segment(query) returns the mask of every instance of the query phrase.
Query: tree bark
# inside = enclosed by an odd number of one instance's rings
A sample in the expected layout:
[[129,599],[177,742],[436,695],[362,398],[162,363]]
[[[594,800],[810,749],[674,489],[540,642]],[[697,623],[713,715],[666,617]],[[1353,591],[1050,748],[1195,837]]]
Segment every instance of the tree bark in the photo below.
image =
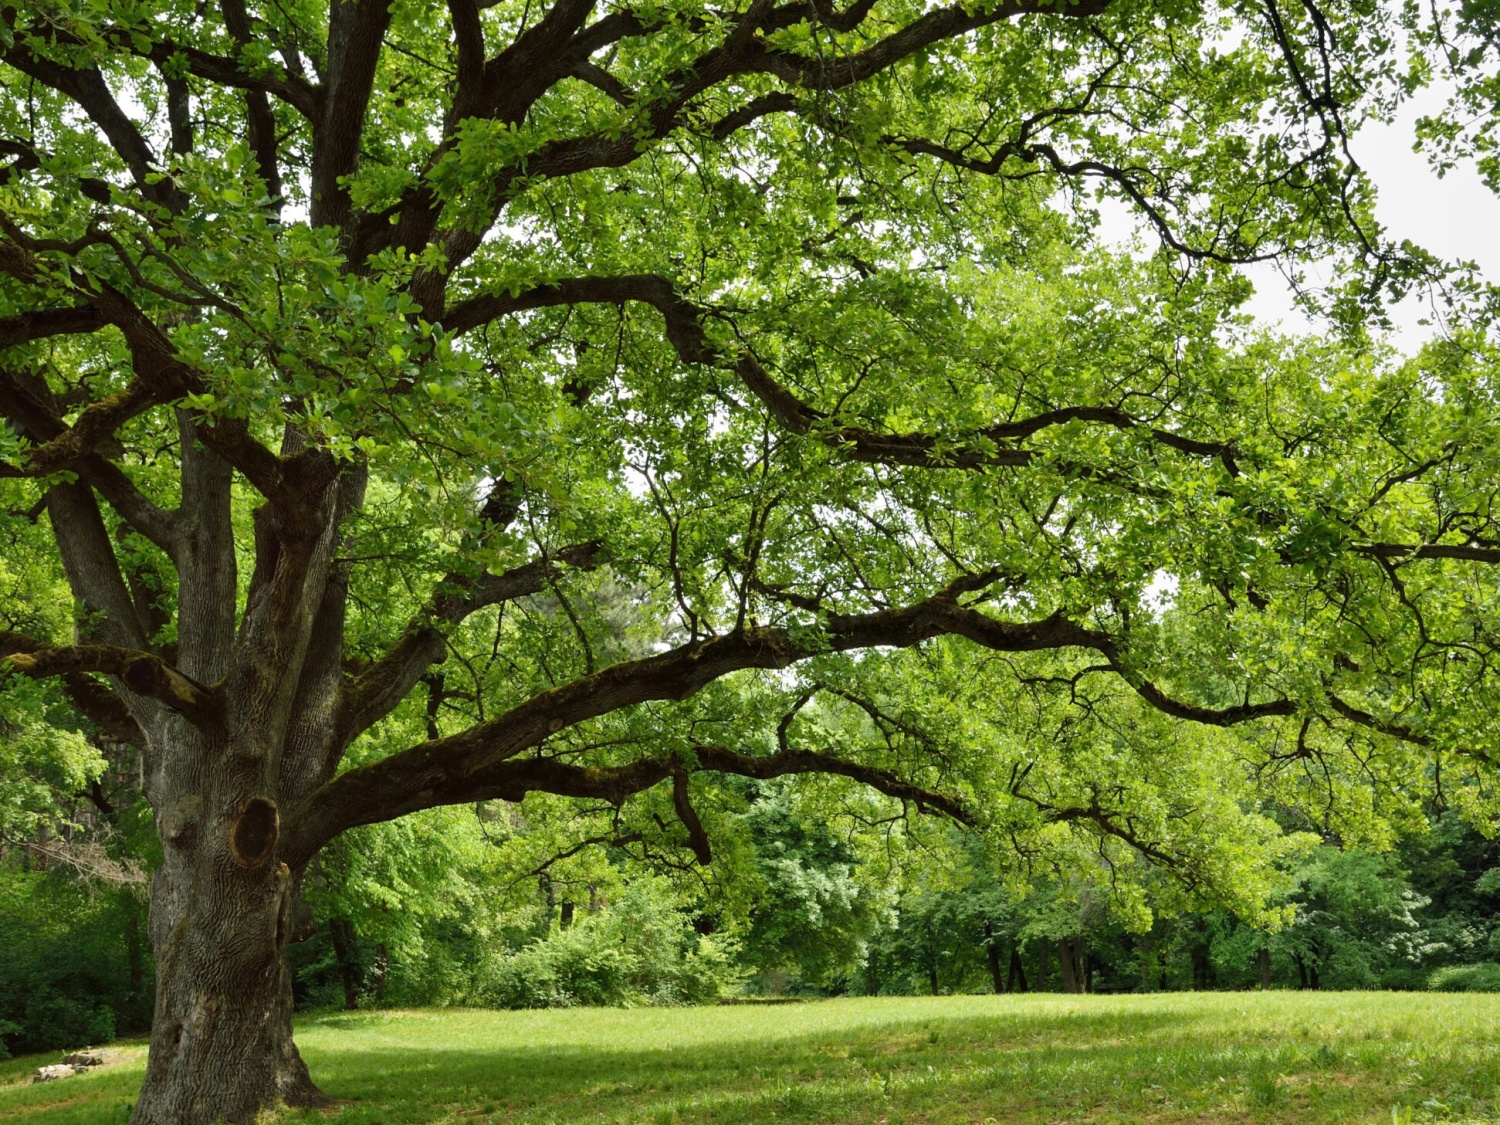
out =
[[1081,975],[1077,958],[1075,939],[1065,937],[1057,940],[1058,951],[1062,975],[1062,985],[1064,993],[1077,994],[1082,992]]
[[[157,992],[146,1078],[131,1121],[133,1125],[211,1125],[215,1122],[248,1123],[277,1102],[300,1108],[329,1103],[313,1083],[292,1039],[292,981],[286,958],[293,879],[286,865],[269,860],[247,867],[234,858],[256,860],[255,834],[269,822],[261,808],[253,805],[248,815],[260,821],[245,829],[244,817],[204,818],[201,836],[188,859],[169,853],[152,886],[151,938],[157,961]],[[163,835],[170,841],[175,826],[169,818]],[[213,832],[215,819],[227,831]]]
[[1258,961],[1260,984],[1261,990],[1270,990],[1272,982],[1270,949],[1263,947],[1258,952]]
[[1209,986],[1209,974],[1210,970],[1208,952],[1204,949],[1199,947],[1193,949],[1191,956],[1192,976],[1192,986],[1195,991],[1207,990]]

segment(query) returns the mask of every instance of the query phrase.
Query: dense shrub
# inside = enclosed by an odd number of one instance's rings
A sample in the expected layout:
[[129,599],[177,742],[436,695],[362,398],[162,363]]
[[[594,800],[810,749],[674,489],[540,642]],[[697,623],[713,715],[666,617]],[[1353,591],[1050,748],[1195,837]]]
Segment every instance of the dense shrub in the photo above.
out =
[[578,1006],[619,1006],[710,1002],[739,987],[745,972],[737,966],[735,943],[724,938],[697,934],[687,913],[647,883],[634,884],[606,911],[585,915],[568,929],[555,931],[516,952],[493,954],[480,970],[474,1000],[478,1003],[511,1008]]
[[1428,981],[1428,987],[1434,990],[1462,992],[1500,992],[1500,964],[1490,963],[1448,966],[1434,971]]
[[150,968],[144,949],[144,904],[131,890],[85,888],[58,873],[0,871],[0,1022],[0,1051],[23,1053],[104,1043],[120,1032],[142,1030],[149,1025],[151,1006]]

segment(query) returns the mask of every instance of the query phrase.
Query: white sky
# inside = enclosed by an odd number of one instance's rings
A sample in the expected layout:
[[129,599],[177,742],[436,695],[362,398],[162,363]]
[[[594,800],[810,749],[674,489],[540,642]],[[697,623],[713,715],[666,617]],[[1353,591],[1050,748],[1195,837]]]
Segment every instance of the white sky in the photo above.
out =
[[[1488,277],[1500,279],[1500,202],[1470,166],[1461,165],[1440,179],[1430,168],[1424,155],[1413,152],[1416,119],[1441,114],[1447,98],[1447,89],[1428,89],[1404,107],[1394,124],[1365,127],[1351,140],[1351,151],[1378,187],[1377,217],[1395,241],[1407,239],[1445,260],[1475,260]],[[1287,286],[1273,267],[1252,267],[1246,271],[1258,288],[1249,311],[1292,332],[1318,331],[1318,327],[1292,306]],[[1409,352],[1439,331],[1438,325],[1419,322],[1434,315],[1429,302],[1413,294],[1394,310],[1393,344]]]

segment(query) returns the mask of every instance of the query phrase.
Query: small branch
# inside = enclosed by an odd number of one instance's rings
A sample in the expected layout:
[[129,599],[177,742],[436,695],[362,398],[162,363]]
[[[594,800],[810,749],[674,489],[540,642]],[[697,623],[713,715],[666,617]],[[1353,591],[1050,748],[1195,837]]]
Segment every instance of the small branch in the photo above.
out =
[[689,773],[684,769],[675,769],[672,774],[674,808],[679,819],[688,832],[689,844],[699,864],[706,866],[711,863],[712,853],[709,839],[701,820],[691,805],[689,795]]
[[445,653],[442,625],[457,623],[482,608],[548,590],[559,562],[583,571],[599,565],[599,544],[586,543],[567,547],[552,555],[498,574],[485,574],[474,580],[453,573],[445,578],[422,611],[415,617],[392,648],[360,674],[346,691],[339,724],[345,738],[351,739],[389,713],[421,679],[431,665],[441,661]]

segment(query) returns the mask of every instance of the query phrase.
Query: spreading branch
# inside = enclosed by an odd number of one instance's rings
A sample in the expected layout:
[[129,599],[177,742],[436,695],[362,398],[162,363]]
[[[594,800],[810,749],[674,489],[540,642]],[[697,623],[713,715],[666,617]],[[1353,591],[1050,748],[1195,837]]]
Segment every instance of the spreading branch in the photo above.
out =
[[587,543],[563,548],[552,555],[502,572],[468,579],[454,572],[438,584],[437,591],[386,653],[362,672],[345,691],[339,727],[346,742],[388,714],[420,681],[430,666],[441,661],[445,654],[444,627],[457,624],[481,609],[546,591],[556,576],[558,563],[582,570],[592,569],[599,562],[599,544]]
[[153,654],[107,645],[78,645],[40,648],[14,652],[0,658],[12,673],[35,679],[62,677],[78,673],[100,673],[115,677],[134,694],[159,701],[204,729],[215,726],[221,720],[221,710],[217,694],[213,689],[197,683]]

